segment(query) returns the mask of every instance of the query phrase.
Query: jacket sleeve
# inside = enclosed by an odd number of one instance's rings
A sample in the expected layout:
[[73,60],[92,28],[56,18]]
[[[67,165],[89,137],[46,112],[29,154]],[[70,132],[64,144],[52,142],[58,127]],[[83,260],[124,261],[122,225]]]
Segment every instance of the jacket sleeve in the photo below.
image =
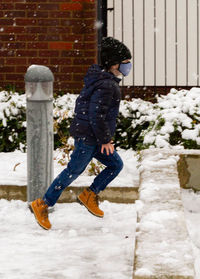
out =
[[96,89],[93,93],[90,100],[89,111],[89,118],[90,124],[96,137],[98,145],[99,144],[105,144],[110,142],[111,140],[111,134],[110,129],[108,123],[105,119],[111,103],[113,96],[113,88],[112,84],[108,83],[104,83]]

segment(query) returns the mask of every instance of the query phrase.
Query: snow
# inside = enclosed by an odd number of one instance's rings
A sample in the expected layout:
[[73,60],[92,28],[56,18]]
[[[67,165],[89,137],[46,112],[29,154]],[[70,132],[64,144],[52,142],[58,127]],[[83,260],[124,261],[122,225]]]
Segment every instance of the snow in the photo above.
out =
[[[114,204],[106,201],[100,204],[100,208],[105,211],[105,217],[100,219],[88,213],[86,209],[75,203],[67,204],[56,204],[49,216],[53,229],[49,231],[42,230],[35,221],[33,216],[27,207],[27,203],[20,201],[14,201],[0,200],[0,245],[1,249],[0,260],[1,269],[0,274],[2,279],[34,278],[43,279],[69,278],[77,279],[84,278],[111,279],[115,278],[132,279],[133,268],[135,233],[139,229],[149,234],[150,239],[154,237],[148,233],[150,228],[155,234],[173,223],[173,220],[178,220],[179,216],[170,213],[166,210],[149,212],[149,218],[142,223],[136,223],[136,209],[134,204]],[[170,171],[170,166],[174,164],[179,156],[170,154],[171,150],[165,152],[170,155],[166,161],[162,158],[163,152],[155,149],[146,151],[147,156],[142,168],[137,169],[136,157],[134,152],[130,150],[119,150],[120,155],[125,159],[125,172],[121,177],[123,184],[131,186],[130,175],[139,177],[139,171],[148,172],[159,168],[158,160],[163,169]],[[200,193],[195,193],[189,190],[182,190],[182,195],[188,229],[192,242],[193,251],[195,259],[196,279],[200,279]],[[0,153],[0,173],[1,183],[26,185],[26,154],[19,151],[11,153]],[[153,176],[148,181],[146,186],[148,190],[145,194],[153,197],[160,193],[166,201],[172,199],[171,195],[167,196],[165,191],[173,188],[173,179],[170,184],[164,183],[160,185],[163,191],[158,191],[158,187],[153,182]],[[176,251],[169,251],[164,253],[165,265],[176,265]],[[137,271],[137,275],[150,275],[152,272],[151,268],[142,268]],[[80,179],[78,185],[93,179],[85,173]],[[160,245],[156,248],[166,250],[168,242],[161,238]],[[144,208],[143,201],[137,201],[137,211],[141,212]],[[55,175],[64,167],[55,162]],[[184,255],[186,261],[190,260],[190,255]],[[165,171],[160,179],[165,181]],[[151,152],[156,154],[153,162]],[[117,178],[113,185],[118,185]],[[183,151],[178,149],[178,153]]]
[[141,163],[142,167],[140,179],[139,196],[140,203],[137,209],[138,221],[136,239],[135,264],[136,268],[135,273],[136,276],[144,276],[145,272],[155,278],[167,277],[189,276],[193,276],[194,271],[191,241],[188,233],[186,227],[184,212],[181,199],[180,191],[180,187],[177,170],[177,164],[178,156],[164,154],[153,149],[151,153],[143,152]]
[[[27,168],[26,164],[27,160],[27,154],[20,151],[16,151],[14,152],[0,153],[0,185],[10,185],[23,186],[27,185]],[[137,168],[137,159],[136,152],[129,150],[118,149],[119,154],[124,162],[124,167],[120,174],[111,182],[110,186],[115,187],[121,187],[125,186],[127,187],[138,186],[139,182],[139,171]],[[88,176],[88,167],[85,172],[79,176],[79,178],[73,182],[71,186],[90,186],[95,176]],[[63,154],[58,150],[54,152],[54,178],[67,166],[60,165],[59,161]],[[66,157],[66,165],[68,161]]]
[[196,279],[200,279],[200,192],[194,193],[194,192],[190,190],[186,190],[182,189],[182,198],[185,209],[185,213],[187,225],[190,236],[192,240],[193,251],[195,258],[195,263],[194,261],[196,274]]
[[[66,204],[56,204],[49,216],[53,226],[51,231],[45,231],[39,227],[25,202],[0,200],[0,245],[1,249],[0,260],[0,278],[5,279],[31,278],[46,279],[82,278],[109,279],[117,278],[131,279],[133,275],[133,264],[135,235],[143,234],[148,236],[150,245],[155,241],[156,245],[154,260],[162,256],[163,264],[180,270],[178,259],[182,258],[185,263],[190,262],[193,256],[196,274],[195,279],[200,279],[200,193],[195,193],[190,190],[180,190],[176,179],[171,176],[172,167],[176,164],[179,154],[200,154],[200,150],[185,150],[180,146],[175,146],[176,150],[169,146],[169,135],[173,130],[176,123],[184,139],[193,139],[200,145],[200,126],[199,122],[200,96],[200,88],[193,88],[189,91],[185,90],[177,91],[173,88],[167,96],[158,97],[158,104],[152,104],[135,98],[132,102],[121,101],[120,112],[126,117],[137,117],[132,123],[133,128],[145,121],[159,121],[160,111],[162,111],[161,117],[165,120],[158,133],[155,128],[144,135],[144,143],[153,143],[158,147],[143,151],[146,156],[142,166],[138,168],[138,154],[131,150],[123,150],[119,148],[118,151],[124,162],[124,168],[117,178],[110,183],[110,187],[127,186],[131,187],[139,185],[140,173],[145,173],[147,179],[143,183],[140,190],[140,200],[133,204],[113,204],[106,201],[100,204],[100,208],[105,211],[105,216],[102,220],[93,216],[83,207],[76,203]],[[26,153],[17,151],[10,153],[0,153],[0,185],[13,185],[22,186],[27,185],[26,168]],[[10,98],[5,90],[0,93],[0,118],[6,127],[6,116],[11,117],[15,115],[26,106],[25,95],[19,95],[14,92]],[[67,94],[55,100],[54,116],[60,121],[64,118],[72,117],[76,95]],[[170,245],[174,240],[171,232],[175,232],[178,237],[180,233],[176,227],[185,217],[190,239],[186,241],[177,241],[172,250]],[[63,159],[61,151],[57,150],[54,153],[54,178],[66,167],[68,159],[64,157],[65,165],[60,165],[59,160]],[[95,176],[89,176],[88,168],[71,186],[90,186]],[[142,267],[136,271],[138,276],[150,276],[154,273],[151,262],[148,267]],[[145,209],[144,199],[148,203],[155,202],[140,223],[136,223],[136,209],[139,218]],[[167,239],[161,237],[157,243],[158,232],[164,231],[166,227],[172,228]],[[184,209],[184,215],[178,211],[174,211],[175,206],[183,207],[181,200],[177,201],[176,198],[181,192]],[[186,250],[187,242],[192,245],[193,255]],[[155,176],[160,168],[164,169],[156,178],[159,183],[155,184]],[[148,258],[148,247],[143,247],[142,252]],[[191,115],[195,115],[195,124],[191,119]],[[183,273],[187,271],[187,266],[183,266]],[[32,65],[32,70],[38,66]],[[184,251],[180,257],[180,251]],[[168,174],[170,179],[166,180]],[[125,132],[122,136],[126,136]]]
[[89,214],[87,210],[76,203],[68,204],[57,204],[54,211],[48,215],[52,224],[52,229],[48,231],[43,230],[35,221],[33,215],[27,207],[27,203],[20,201],[12,201],[0,200],[0,223],[1,227],[0,234],[0,245],[1,249],[0,258],[0,275],[1,279],[36,279],[81,279],[79,278],[110,279],[116,278],[125,279],[131,279],[133,270],[134,244],[134,238],[136,213],[134,204],[114,204],[107,202],[102,202],[101,207],[105,213],[105,217],[101,219]]

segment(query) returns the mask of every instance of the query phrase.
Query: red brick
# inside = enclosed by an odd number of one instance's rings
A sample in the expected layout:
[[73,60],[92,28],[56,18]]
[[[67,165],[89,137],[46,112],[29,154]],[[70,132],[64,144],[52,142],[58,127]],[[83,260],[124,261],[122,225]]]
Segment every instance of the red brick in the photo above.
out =
[[49,42],[49,48],[52,49],[67,50],[73,49],[72,48],[73,44],[69,42]]
[[17,73],[26,73],[27,69],[27,66],[16,66],[16,70],[15,68],[16,72]]
[[59,19],[39,19],[38,22],[39,25],[46,26],[54,26],[59,25]]
[[49,63],[49,59],[47,58],[28,58],[28,65],[36,64],[41,65],[48,65]]
[[84,53],[86,58],[87,57],[95,57],[97,53],[97,51],[93,50],[95,51],[85,51]]
[[73,80],[76,81],[78,81],[83,80],[84,76],[84,74],[74,74],[73,76]]
[[38,4],[37,6],[38,10],[46,10],[48,11],[53,10],[51,11],[55,10],[59,10],[59,4],[55,3],[50,4],[52,3],[47,3],[45,4]]
[[5,25],[13,25],[13,19],[0,19],[0,25],[4,26]]
[[[94,34],[96,34],[96,29],[94,27],[90,27],[86,26],[84,30],[85,33],[89,35]],[[72,31],[73,31],[73,30],[72,29]]]
[[47,27],[41,26],[30,26],[26,27],[27,34],[28,33],[37,33],[35,34],[43,33],[47,33]]
[[27,11],[27,17],[42,18],[48,18],[48,11],[40,11],[36,10],[38,11]]
[[87,10],[94,10],[95,12],[95,7],[94,3],[91,3],[88,1],[84,3],[84,11]]
[[15,39],[15,35],[11,35],[13,34],[9,35],[1,34],[0,32],[0,41],[11,41]]
[[93,34],[88,34],[90,35],[86,34],[85,35],[84,37],[85,41],[92,41],[97,42],[97,34],[95,33]]
[[95,63],[95,59],[85,58],[75,58],[73,62],[73,65],[80,65],[78,64],[83,65],[90,65],[94,63]]
[[16,3],[15,6],[15,10],[36,10],[37,6],[36,4],[29,3],[31,4],[23,3]]
[[6,74],[6,80],[9,81],[20,81],[24,79],[22,78],[24,78],[22,74]]
[[31,42],[33,43],[28,43],[27,46],[28,49],[48,49],[48,42]]
[[85,23],[87,27],[91,27],[94,28],[94,18],[92,19],[85,19],[84,22]]
[[16,41],[33,41],[37,40],[38,36],[37,34],[25,34],[21,35],[17,35],[16,37]]
[[36,57],[37,55],[37,51],[33,50],[17,50],[16,52],[16,56],[18,57],[22,56],[20,57]]
[[76,82],[72,83],[68,82],[69,83],[61,82],[60,84],[61,88],[66,88],[66,89],[70,88],[71,89],[75,89],[79,92],[80,92],[80,88],[82,88],[83,82],[78,82],[80,83]]
[[61,57],[83,57],[84,55],[83,51],[62,51],[61,53]]
[[62,26],[79,27],[79,29],[81,25],[81,28],[84,24],[84,21],[79,19],[67,19],[63,20],[62,18],[61,23]]
[[[80,2],[85,2],[92,3],[92,4],[96,1],[94,0],[78,0]],[[74,2],[77,2],[77,0],[71,0]]]
[[56,66],[51,65],[50,68],[53,73],[59,73],[60,71],[60,66],[58,65],[54,65]]
[[5,59],[4,58],[0,58],[0,65],[3,66],[4,66],[5,62]]
[[26,58],[20,57],[18,58],[6,58],[6,64],[9,65],[22,65],[26,64]]
[[97,42],[92,42],[94,43],[85,43],[85,49],[88,50],[93,50],[97,48]]
[[19,25],[25,26],[30,25],[35,25],[37,21],[35,21],[37,20],[33,18],[27,19],[29,18],[17,18],[16,20],[16,24]]
[[60,10],[70,10],[68,11],[72,10],[70,11],[75,10],[82,10],[83,7],[82,4],[78,3],[64,3],[60,4]]
[[15,50],[11,50],[7,49],[5,50],[0,50],[0,56],[3,57],[15,57]]
[[73,42],[82,42],[83,40],[83,35],[73,34],[67,33],[63,33],[65,34],[59,34],[61,35],[61,39],[64,41]]
[[23,90],[23,92],[25,88],[24,77],[23,80],[21,82],[19,81],[16,82],[15,80],[14,83],[12,83],[15,87],[17,91],[19,90]]
[[50,11],[49,16],[51,18],[70,18],[71,16],[71,12],[69,11]]
[[11,43],[10,41],[9,45],[9,49],[22,49],[26,47],[26,43],[22,42],[13,42]]
[[71,18],[83,18],[83,11],[81,10],[77,10],[79,11],[71,11],[72,15]]
[[25,32],[25,27],[19,26],[21,27],[15,26],[5,26],[4,29],[4,31],[2,32],[6,33],[10,33],[8,34],[12,33],[16,34],[17,33],[21,33]]
[[[41,3],[42,2],[49,2],[49,0],[26,0],[26,2],[31,2],[29,3],[33,2],[33,3],[37,2]],[[54,1],[55,3],[55,0]]]
[[0,2],[3,2],[1,3],[6,2],[13,2],[11,3],[16,2],[21,2],[21,0],[0,0]]
[[25,11],[17,11],[11,10],[13,11],[8,11],[4,12],[4,17],[6,15],[7,18],[11,17],[12,18],[21,17],[25,17]]
[[0,74],[0,80],[3,81],[5,80],[5,75],[4,74]]
[[61,71],[62,73],[66,72],[67,74],[67,72],[76,73],[82,73],[83,71],[83,67],[81,66],[63,66],[61,67]]
[[10,73],[14,71],[13,67],[11,66],[2,66],[4,67],[0,67],[0,71],[6,73]]
[[14,4],[8,3],[10,4],[6,3],[0,3],[0,10],[10,10],[14,9]]
[[96,11],[95,10],[93,11],[84,11],[84,17],[85,19],[89,19],[92,18],[93,20],[93,22],[96,17]]
[[[70,2],[72,1],[70,0],[59,0],[58,2],[62,3],[61,2],[63,3]],[[51,2],[49,3],[54,2],[57,0],[48,0],[48,2]]]
[[84,50],[85,48],[85,44],[82,42],[75,42],[74,45],[74,49],[79,50]]
[[38,40],[41,41],[59,41],[60,37],[60,35],[58,34],[39,34],[38,36]]
[[68,81],[72,80],[72,74],[71,73],[67,73],[65,74],[56,74],[55,80],[56,82],[65,80]]
[[53,65],[71,65],[72,63],[71,59],[69,58],[50,58],[50,64]]
[[39,53],[39,57],[58,57],[59,55],[59,51],[51,50],[40,50]]
[[71,33],[71,28],[69,27],[64,26],[64,27],[57,26],[55,27],[49,26],[48,29],[48,33],[52,33],[62,35],[62,34]]

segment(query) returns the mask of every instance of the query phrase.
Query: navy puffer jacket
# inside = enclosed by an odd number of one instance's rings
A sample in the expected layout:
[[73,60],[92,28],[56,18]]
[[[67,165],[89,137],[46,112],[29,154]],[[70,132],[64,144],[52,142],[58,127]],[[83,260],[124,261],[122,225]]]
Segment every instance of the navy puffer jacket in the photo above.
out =
[[119,85],[120,79],[113,75],[112,73],[104,71],[100,66],[93,64],[89,69],[84,79],[85,84],[81,92],[76,101],[75,112],[75,116],[73,120],[71,125],[70,130],[71,135],[75,138],[79,138],[84,139],[85,143],[92,144],[105,144],[109,142],[114,134],[115,130],[117,116],[118,116],[120,100],[120,90]]

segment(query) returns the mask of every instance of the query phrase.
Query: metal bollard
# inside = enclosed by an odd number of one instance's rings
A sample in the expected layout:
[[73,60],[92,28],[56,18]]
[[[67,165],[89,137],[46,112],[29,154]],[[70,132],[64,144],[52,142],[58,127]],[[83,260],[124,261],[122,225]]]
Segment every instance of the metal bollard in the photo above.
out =
[[48,67],[37,65],[32,65],[27,70],[25,77],[25,85],[27,104],[27,111],[26,115],[27,125],[27,198],[28,202],[32,201],[43,196],[53,179],[53,86],[54,76]]

